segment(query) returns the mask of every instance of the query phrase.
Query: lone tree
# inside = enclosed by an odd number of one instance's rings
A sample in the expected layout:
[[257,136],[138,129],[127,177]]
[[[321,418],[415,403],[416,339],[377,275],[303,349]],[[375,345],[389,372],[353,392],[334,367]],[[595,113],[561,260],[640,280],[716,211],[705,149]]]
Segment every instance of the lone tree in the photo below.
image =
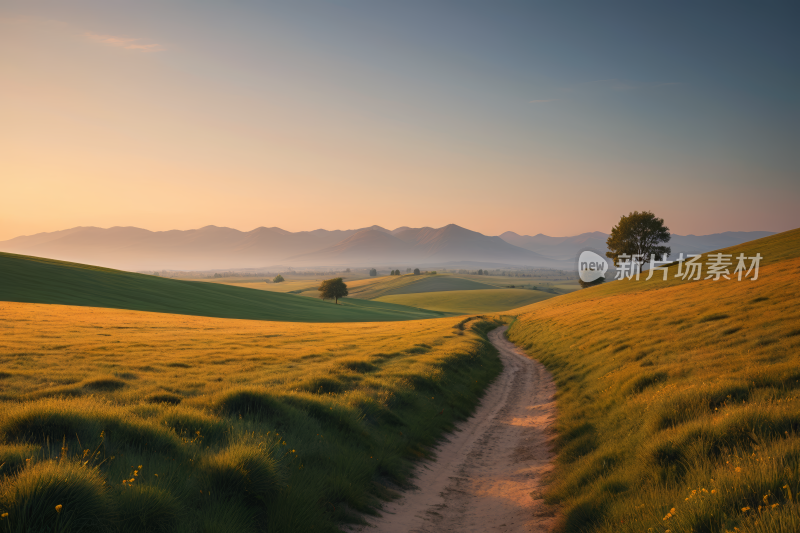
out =
[[377,276],[377,270],[374,268],[373,268],[369,271],[369,275],[373,277]]
[[278,274],[273,280],[273,283],[278,283],[283,282],[285,281],[282,275]]
[[584,282],[583,280],[579,279],[578,281],[581,288],[586,288],[597,285],[602,284],[605,280],[605,278],[601,276],[601,277],[593,281],[589,282]]
[[651,257],[655,257],[663,255],[669,255],[671,251],[670,247],[659,245],[669,241],[671,237],[669,228],[664,225],[664,220],[656,217],[652,212],[645,211],[641,212],[635,211],[626,216],[622,216],[619,223],[613,228],[607,242],[608,251],[605,256],[613,259],[615,266],[619,266],[619,255],[626,254],[631,256],[639,254],[639,260],[645,263],[649,262]]
[[414,275],[420,275],[420,271],[419,268],[415,268],[413,272]]
[[342,278],[333,278],[335,279],[324,280],[318,290],[321,292],[320,296],[323,300],[334,299],[336,304],[338,304],[338,299],[345,297],[348,295],[347,287]]

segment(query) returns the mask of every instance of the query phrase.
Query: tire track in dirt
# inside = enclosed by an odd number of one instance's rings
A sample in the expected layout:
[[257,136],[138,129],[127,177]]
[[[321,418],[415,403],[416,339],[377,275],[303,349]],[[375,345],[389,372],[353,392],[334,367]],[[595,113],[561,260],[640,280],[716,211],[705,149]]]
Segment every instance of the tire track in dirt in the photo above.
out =
[[415,490],[405,492],[400,499],[384,505],[381,517],[365,517],[370,526],[354,527],[350,531],[398,533],[419,533],[550,532],[555,524],[555,510],[547,506],[538,495],[543,486],[543,476],[553,469],[552,428],[556,417],[555,392],[556,388],[551,375],[541,364],[527,357],[504,336],[507,326],[490,331],[489,338],[499,352],[504,368],[497,380],[489,387],[473,417],[459,425],[454,433],[435,450],[436,460],[419,464],[415,474]]

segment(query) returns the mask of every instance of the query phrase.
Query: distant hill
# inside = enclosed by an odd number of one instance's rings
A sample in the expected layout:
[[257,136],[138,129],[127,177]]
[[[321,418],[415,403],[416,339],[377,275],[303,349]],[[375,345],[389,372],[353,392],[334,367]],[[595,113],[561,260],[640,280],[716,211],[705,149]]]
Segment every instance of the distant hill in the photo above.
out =
[[3,274],[0,286],[0,301],[84,306],[227,318],[296,322],[361,322],[411,320],[443,317],[449,314],[395,304],[343,298],[338,305],[315,298],[209,283],[175,280],[81,264],[4,253],[0,253],[0,270]]
[[285,261],[290,264],[345,265],[373,263],[380,265],[407,261],[412,251],[412,247],[405,242],[393,235],[376,229],[365,229],[357,232],[336,244],[321,250],[291,257]]
[[[524,266],[571,269],[573,259],[585,248],[605,251],[606,233],[595,232],[569,237],[529,236],[506,232],[499,236],[489,236],[451,224],[440,228],[411,228],[405,226],[390,230],[377,226],[347,230],[322,230],[291,232],[275,227],[260,227],[247,232],[225,227],[209,226],[192,230],[151,231],[134,227],[78,227],[65,230],[18,237],[0,242],[0,251],[134,271],[169,270],[218,270],[267,268],[344,266],[351,267],[398,267],[405,266],[482,268],[502,266]],[[773,234],[769,232],[726,232],[706,236],[674,235],[670,243],[674,256],[681,252],[698,253],[730,246]]]
[[350,230],[291,232],[275,227],[262,227],[246,232],[224,227],[208,226],[193,230],[176,230],[155,232],[135,227],[114,227],[110,228],[84,227],[20,237],[0,242],[0,251],[134,271],[163,270],[217,270],[251,268],[264,268],[274,265],[286,265],[296,267],[331,266],[394,266],[469,261],[500,263],[512,265],[555,266],[557,262],[531,251],[513,245],[497,237],[491,237],[454,225],[441,228],[413,228],[403,227],[390,231],[379,226]]
[[[196,230],[176,230],[156,232],[133,227],[114,227],[110,228],[84,227],[20,237],[0,242],[0,251],[91,264],[128,270],[204,270],[238,268],[260,268],[276,264],[289,257],[330,247],[360,230],[319,230],[293,233],[276,227],[262,227],[246,232],[224,227],[207,226]],[[388,233],[385,229],[373,226],[376,230]]]
[[406,265],[415,263],[436,264],[457,261],[489,261],[509,264],[539,266],[555,266],[558,262],[539,254],[511,244],[498,237],[487,236],[452,224],[441,228],[404,228],[387,233],[374,229],[362,230],[333,246],[316,252],[292,257],[285,261],[291,264],[344,265],[371,263],[376,266],[391,265]]
[[[545,256],[561,260],[574,260],[580,252],[590,248],[603,252],[607,251],[606,242],[609,235],[602,232],[592,232],[570,237],[551,237],[541,234],[533,236],[520,235],[510,231],[499,235],[502,239],[513,245],[533,251]],[[773,232],[759,231],[750,232],[728,232],[698,236],[692,235],[681,236],[673,234],[668,244],[672,250],[672,257],[677,257],[681,252],[685,254],[696,254],[737,245],[753,240],[773,235]]]

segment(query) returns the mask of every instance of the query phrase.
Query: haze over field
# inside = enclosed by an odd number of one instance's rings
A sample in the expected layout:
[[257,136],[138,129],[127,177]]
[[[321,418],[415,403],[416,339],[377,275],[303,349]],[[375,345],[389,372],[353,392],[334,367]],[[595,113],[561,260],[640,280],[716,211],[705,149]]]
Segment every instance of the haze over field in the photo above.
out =
[[[411,228],[404,226],[390,231],[379,226],[350,230],[298,232],[294,233],[277,228],[260,227],[248,232],[211,226],[195,230],[155,232],[133,227],[96,228],[84,227],[11,239],[0,243],[0,251],[97,265],[128,270],[199,270],[245,268],[262,268],[277,265],[297,267],[310,266],[362,267],[367,266],[444,266],[463,263],[474,263],[572,269],[574,260],[581,251],[592,248],[604,253],[608,235],[599,231],[571,237],[521,236],[513,232],[506,232],[499,236],[487,236],[452,224],[441,228]],[[771,232],[731,232],[702,236],[674,236],[670,242],[674,257],[679,253],[700,253],[771,235]]]

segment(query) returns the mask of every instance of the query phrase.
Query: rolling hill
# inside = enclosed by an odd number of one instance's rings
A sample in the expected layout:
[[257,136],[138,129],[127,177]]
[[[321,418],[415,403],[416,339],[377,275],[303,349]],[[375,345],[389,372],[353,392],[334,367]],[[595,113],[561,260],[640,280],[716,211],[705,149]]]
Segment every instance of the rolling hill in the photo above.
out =
[[440,292],[396,293],[390,295],[378,297],[377,301],[417,307],[432,310],[464,314],[479,314],[503,312],[554,297],[556,294],[535,290],[491,288],[487,290],[451,290]]
[[416,275],[388,276],[371,280],[364,280],[348,283],[350,298],[372,299],[390,295],[449,291],[480,290],[495,289],[495,286],[447,274],[438,274],[436,275]]
[[174,280],[86,265],[19,255],[0,253],[0,301],[69,305],[123,309],[213,317],[295,322],[359,322],[409,320],[442,317],[448,314],[378,302],[352,299],[341,300],[339,305],[313,298],[267,291],[261,291],[221,284]]
[[558,388],[558,468],[545,500],[563,509],[562,530],[592,533],[633,533],[642,531],[776,533],[798,531],[800,515],[800,413],[800,233],[798,229],[723,249],[719,253],[762,257],[758,279],[685,280],[675,277],[677,266],[670,267],[669,280],[615,281],[514,310],[517,318],[508,331],[509,338],[552,371]]

